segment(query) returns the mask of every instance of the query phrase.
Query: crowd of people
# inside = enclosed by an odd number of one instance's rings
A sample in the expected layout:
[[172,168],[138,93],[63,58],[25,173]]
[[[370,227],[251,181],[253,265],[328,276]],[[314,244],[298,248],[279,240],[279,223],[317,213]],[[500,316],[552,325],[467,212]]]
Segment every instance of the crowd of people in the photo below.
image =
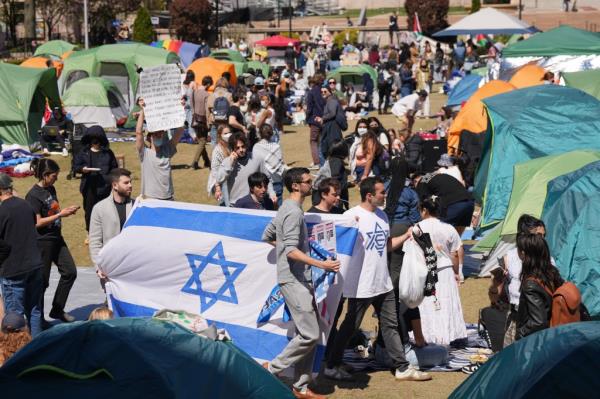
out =
[[[431,344],[452,345],[467,337],[458,287],[464,281],[462,233],[471,224],[475,206],[461,160],[442,154],[435,170],[424,170],[421,132],[412,131],[416,117],[432,115],[427,102],[434,82],[444,82],[454,69],[469,70],[477,60],[471,43],[460,43],[449,51],[425,42],[420,50],[415,43],[382,49],[346,44],[342,49],[319,42],[294,50],[292,62],[266,76],[252,69],[235,86],[227,73],[217,80],[188,71],[183,84],[183,104],[187,117],[186,125],[171,131],[148,132],[145,128],[145,102],[139,98],[135,144],[141,167],[141,194],[145,199],[176,200],[171,163],[186,128],[198,146],[194,158],[188,161],[193,169],[210,168],[206,190],[220,206],[278,211],[262,237],[275,246],[277,255],[277,279],[296,328],[296,335],[279,356],[263,366],[275,375],[294,364],[296,372],[293,389],[296,397],[311,398],[321,397],[308,388],[312,374],[312,358],[321,335],[310,276],[310,266],[344,273],[343,296],[327,347],[324,375],[333,380],[353,380],[350,366],[343,363],[343,353],[372,304],[379,321],[380,342],[391,359],[394,378],[403,381],[424,381],[432,378],[405,359],[407,344],[421,347]],[[11,177],[0,173],[0,277],[5,313],[1,328],[6,335],[28,330],[34,338],[48,326],[44,319],[44,292],[48,288],[51,265],[56,264],[61,277],[48,315],[65,323],[75,320],[64,309],[78,272],[61,230],[61,221],[80,210],[76,205],[61,207],[55,186],[61,168],[49,157],[31,162],[36,182],[23,199],[14,195]],[[550,258],[541,221],[522,221],[516,251],[506,256],[506,269],[496,276],[490,294],[496,307],[505,289],[508,308],[506,344],[549,326],[549,291],[563,284]],[[96,267],[100,250],[121,231],[133,205],[131,171],[119,168],[101,127],[88,128],[82,150],[75,158],[74,171],[82,175],[80,183],[90,255]],[[308,229],[304,220],[303,201],[309,199],[308,213],[342,213],[356,222],[363,262],[360,268],[342,271],[338,259],[316,260],[308,255]],[[409,239],[435,249],[437,273],[435,295],[427,296],[418,308],[410,309],[399,298],[398,281],[403,262],[402,246]],[[280,143],[285,125],[293,119],[294,106],[305,111],[309,131],[310,165],[288,168]],[[341,56],[354,52],[379,70],[376,82],[367,73],[361,93],[324,74],[340,65]],[[391,108],[398,121],[387,128],[370,110],[385,114]],[[361,203],[351,208],[349,191],[357,186]],[[361,115],[351,129],[348,116],[349,112]],[[344,301],[348,303],[345,317],[337,326]],[[305,94],[292,102],[292,93],[300,88]],[[102,284],[107,278],[97,269]],[[489,58],[496,53],[488,47]],[[284,201],[284,187],[289,193]]]

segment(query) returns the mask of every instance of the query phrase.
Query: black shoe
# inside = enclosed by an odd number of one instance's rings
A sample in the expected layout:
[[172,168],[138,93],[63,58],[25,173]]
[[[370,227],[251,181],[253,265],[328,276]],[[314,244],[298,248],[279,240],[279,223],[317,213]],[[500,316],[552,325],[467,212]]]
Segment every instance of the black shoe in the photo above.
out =
[[66,312],[62,311],[60,311],[52,310],[49,314],[50,318],[61,320],[61,321],[69,323],[75,321],[75,318],[71,315]]
[[204,165],[204,167],[209,169],[210,171],[211,167],[211,163],[210,162],[206,162]]
[[52,325],[46,319],[42,319],[41,323],[41,327],[44,331],[52,327]]
[[191,165],[194,170],[196,170],[200,169],[199,164],[198,166],[198,162],[193,162],[192,165]]

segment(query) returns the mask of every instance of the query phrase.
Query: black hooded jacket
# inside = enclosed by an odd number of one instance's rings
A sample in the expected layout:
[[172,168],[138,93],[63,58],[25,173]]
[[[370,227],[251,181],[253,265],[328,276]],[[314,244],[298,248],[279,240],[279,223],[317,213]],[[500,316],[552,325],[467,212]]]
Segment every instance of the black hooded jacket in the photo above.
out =
[[[76,155],[74,161],[74,170],[78,173],[82,173],[83,167],[90,167],[99,168],[101,171],[86,173],[82,174],[80,186],[80,191],[83,195],[89,189],[94,189],[97,195],[102,197],[106,195],[110,192],[110,183],[107,178],[109,172],[118,166],[114,153],[110,150],[107,138],[103,128],[96,125],[87,129],[82,139],[83,150]],[[98,139],[101,145],[101,149],[97,157],[96,161],[92,166],[91,143],[94,138]]]

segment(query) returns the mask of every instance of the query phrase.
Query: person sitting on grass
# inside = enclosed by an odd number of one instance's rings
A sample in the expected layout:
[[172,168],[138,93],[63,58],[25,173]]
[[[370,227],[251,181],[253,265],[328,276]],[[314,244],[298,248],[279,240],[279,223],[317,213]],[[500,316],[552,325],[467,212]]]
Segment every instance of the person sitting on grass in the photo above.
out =
[[262,172],[256,172],[248,176],[248,184],[250,192],[247,196],[240,198],[233,206],[237,208],[255,209],[274,210],[274,205],[272,200],[266,195],[269,182],[269,178]]

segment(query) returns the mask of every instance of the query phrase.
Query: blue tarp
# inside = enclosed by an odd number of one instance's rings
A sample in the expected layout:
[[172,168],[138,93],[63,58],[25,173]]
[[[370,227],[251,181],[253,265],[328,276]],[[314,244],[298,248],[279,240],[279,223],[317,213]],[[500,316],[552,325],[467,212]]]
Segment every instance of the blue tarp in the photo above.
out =
[[468,74],[457,83],[449,94],[447,104],[449,106],[453,106],[460,105],[464,102],[468,100],[477,90],[479,88],[479,84],[482,78],[482,76],[472,74]]
[[593,316],[600,316],[600,226],[598,222],[600,218],[600,160],[589,164],[575,171],[556,178],[549,182],[546,198],[542,213],[542,218],[546,224],[546,237],[557,266],[563,278],[575,283],[582,293],[584,303]]

